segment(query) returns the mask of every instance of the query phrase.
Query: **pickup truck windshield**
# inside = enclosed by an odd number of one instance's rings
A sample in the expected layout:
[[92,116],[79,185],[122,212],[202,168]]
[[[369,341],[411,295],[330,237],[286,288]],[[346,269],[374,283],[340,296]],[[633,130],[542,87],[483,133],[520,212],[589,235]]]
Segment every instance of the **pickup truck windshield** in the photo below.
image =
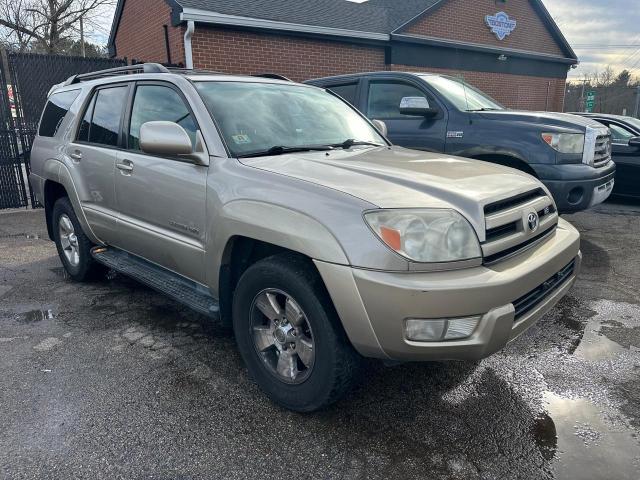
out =
[[328,92],[307,86],[250,82],[208,81],[197,81],[196,87],[218,125],[232,155],[237,157],[281,154],[296,151],[328,150],[334,148],[348,148],[354,145],[387,145],[384,140],[369,123],[348,105]]
[[451,102],[457,108],[462,111],[504,110],[504,107],[479,90],[466,83],[461,80],[445,77],[437,76],[423,76],[423,79],[432,87]]

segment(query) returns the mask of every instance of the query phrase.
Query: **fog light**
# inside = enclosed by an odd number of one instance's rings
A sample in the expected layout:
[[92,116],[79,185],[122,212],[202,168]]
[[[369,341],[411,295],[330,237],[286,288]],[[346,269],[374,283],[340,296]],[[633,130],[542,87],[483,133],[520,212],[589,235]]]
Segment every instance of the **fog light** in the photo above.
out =
[[480,316],[454,319],[439,319],[435,320],[419,319],[407,319],[405,322],[405,335],[408,340],[427,342],[434,342],[448,340],[454,340],[469,337],[475,329],[480,319]]
[[407,339],[417,341],[438,341],[442,339],[446,331],[447,324],[447,320],[431,320],[409,319],[406,321],[405,330]]

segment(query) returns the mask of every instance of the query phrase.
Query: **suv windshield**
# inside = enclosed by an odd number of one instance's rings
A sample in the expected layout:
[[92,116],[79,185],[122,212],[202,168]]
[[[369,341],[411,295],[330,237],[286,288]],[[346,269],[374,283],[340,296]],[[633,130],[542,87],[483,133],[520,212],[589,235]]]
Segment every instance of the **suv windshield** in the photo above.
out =
[[344,148],[359,144],[387,145],[384,140],[369,123],[347,104],[326,91],[307,86],[250,82],[198,81],[196,87],[217,123],[231,153],[236,157],[280,154],[292,151]]
[[479,90],[461,80],[448,77],[436,76],[423,76],[422,78],[432,87],[451,102],[458,110],[467,111],[502,110],[505,108],[488,96]]

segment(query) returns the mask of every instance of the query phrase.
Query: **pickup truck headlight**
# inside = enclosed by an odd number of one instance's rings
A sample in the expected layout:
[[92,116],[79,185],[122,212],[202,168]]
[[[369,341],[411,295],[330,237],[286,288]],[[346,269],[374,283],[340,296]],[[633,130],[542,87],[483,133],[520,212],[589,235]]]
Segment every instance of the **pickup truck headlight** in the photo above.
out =
[[367,212],[364,216],[366,221],[377,236],[390,248],[410,261],[426,263],[461,261],[481,257],[480,245],[474,230],[467,220],[456,211],[447,209],[411,210],[401,209],[397,210],[379,210]]
[[585,134],[561,133],[542,133],[542,139],[549,145],[557,151],[561,153],[572,154],[583,154],[585,139]]

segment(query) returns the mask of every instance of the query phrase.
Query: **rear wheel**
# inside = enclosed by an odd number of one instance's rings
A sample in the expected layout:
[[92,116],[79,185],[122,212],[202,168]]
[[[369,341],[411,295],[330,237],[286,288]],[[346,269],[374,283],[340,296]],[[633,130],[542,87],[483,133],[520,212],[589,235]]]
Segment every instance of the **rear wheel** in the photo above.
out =
[[90,249],[94,246],[84,233],[71,204],[67,196],[57,200],[52,210],[52,223],[55,242],[59,256],[66,271],[73,280],[84,281],[96,278],[105,271],[104,267],[93,260],[90,253]]
[[361,360],[347,339],[331,301],[318,274],[307,260],[297,255],[283,254],[264,259],[249,267],[241,278],[234,293],[233,314],[234,330],[239,349],[251,376],[273,401],[288,409],[304,412],[318,410],[336,401],[346,393],[356,379]]

